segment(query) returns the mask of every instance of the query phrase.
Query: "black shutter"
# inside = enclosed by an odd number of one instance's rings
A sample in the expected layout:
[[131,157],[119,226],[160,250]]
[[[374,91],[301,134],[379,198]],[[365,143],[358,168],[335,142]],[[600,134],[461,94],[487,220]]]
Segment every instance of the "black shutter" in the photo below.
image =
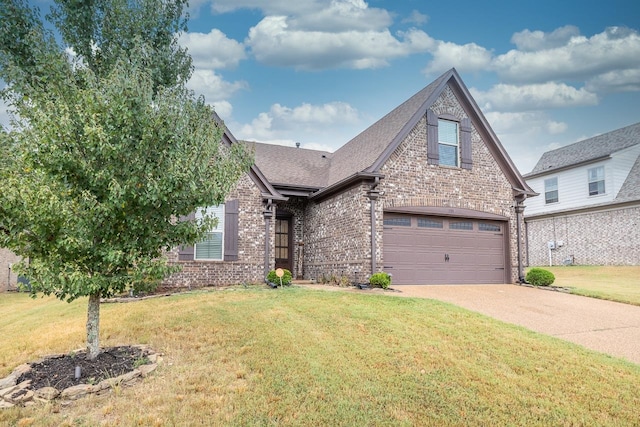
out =
[[460,131],[460,141],[461,163],[461,167],[464,169],[472,169],[471,128],[471,121],[468,117],[461,120]]
[[438,118],[436,114],[431,110],[427,110],[427,154],[428,164],[438,165],[439,163],[438,133]]
[[225,204],[225,219],[224,242],[224,261],[234,261],[238,260],[238,220],[239,202],[237,199],[228,201]]
[[[183,245],[179,247],[178,256],[178,261],[194,261],[194,250],[195,250],[193,245]],[[179,221],[195,221],[195,212],[194,212],[186,216],[179,218]]]

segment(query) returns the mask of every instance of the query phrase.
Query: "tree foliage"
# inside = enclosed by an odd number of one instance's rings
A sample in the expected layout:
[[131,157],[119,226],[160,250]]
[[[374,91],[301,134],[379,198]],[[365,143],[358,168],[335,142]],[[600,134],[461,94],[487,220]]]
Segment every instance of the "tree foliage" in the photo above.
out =
[[[212,117],[213,110],[184,87],[192,69],[188,53],[176,44],[177,31],[186,30],[182,0],[58,0],[49,17],[62,36],[61,45],[45,27],[38,12],[21,0],[0,0],[0,77],[8,84],[2,95],[15,113],[12,129],[0,131],[0,247],[7,247],[25,259],[15,270],[31,279],[32,293],[53,294],[66,302],[88,295],[91,303],[131,287],[149,288],[175,269],[167,264],[162,252],[180,244],[197,242],[214,220],[207,218],[198,223],[176,220],[200,207],[219,204],[252,162],[240,145],[228,147],[221,143],[222,128]],[[97,354],[93,340],[92,356]]]

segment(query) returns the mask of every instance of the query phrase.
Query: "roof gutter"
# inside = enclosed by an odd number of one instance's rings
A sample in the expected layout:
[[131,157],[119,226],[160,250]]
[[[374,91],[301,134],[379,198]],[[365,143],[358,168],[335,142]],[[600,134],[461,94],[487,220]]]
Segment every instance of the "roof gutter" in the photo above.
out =
[[363,181],[378,180],[385,177],[381,173],[362,172],[358,172],[350,176],[318,191],[310,195],[309,200],[321,200],[357,183]]

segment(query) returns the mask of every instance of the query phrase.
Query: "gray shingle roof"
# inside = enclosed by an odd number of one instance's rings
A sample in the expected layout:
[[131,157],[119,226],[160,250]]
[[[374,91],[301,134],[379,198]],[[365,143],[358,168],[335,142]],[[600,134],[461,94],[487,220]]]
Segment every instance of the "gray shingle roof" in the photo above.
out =
[[640,143],[640,122],[632,125],[609,132],[592,138],[586,139],[564,147],[544,153],[532,171],[524,177],[540,173],[547,172],[604,157],[621,150]]
[[323,189],[339,186],[360,174],[369,176],[379,173],[379,169],[434,102],[447,85],[453,86],[463,99],[466,109],[486,140],[488,148],[499,162],[514,189],[525,195],[535,195],[513,164],[454,68],[450,69],[420,91],[348,142],[334,153],[258,143],[247,143],[254,148],[256,165],[265,176],[270,183],[290,186],[302,186]]
[[640,156],[638,156],[626,179],[616,197],[615,202],[624,202],[640,200]]
[[[450,78],[450,72],[444,74],[348,142],[334,153],[283,146],[253,142],[245,142],[255,150],[255,160],[258,167],[271,183],[280,184],[291,184],[321,188],[331,185],[358,172],[362,172],[375,162],[421,106],[441,83],[445,79]],[[286,158],[286,167],[282,166],[284,162]]]
[[333,154],[328,152],[269,144],[244,141],[255,153],[255,162],[259,169],[272,184],[291,184],[319,188],[325,187],[327,183],[328,170]]
[[328,183],[333,184],[357,172],[365,170],[373,164],[405,126],[416,112],[440,85],[443,80],[450,77],[450,72],[444,74],[372,125],[355,137],[334,153],[330,170]]

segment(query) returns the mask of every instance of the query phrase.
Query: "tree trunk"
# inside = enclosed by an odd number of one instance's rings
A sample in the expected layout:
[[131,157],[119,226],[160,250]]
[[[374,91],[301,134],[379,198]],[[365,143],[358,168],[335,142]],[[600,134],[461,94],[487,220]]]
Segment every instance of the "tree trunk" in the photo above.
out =
[[100,291],[94,293],[89,296],[87,322],[86,326],[87,336],[87,360],[95,360],[99,353],[99,327],[100,305]]

